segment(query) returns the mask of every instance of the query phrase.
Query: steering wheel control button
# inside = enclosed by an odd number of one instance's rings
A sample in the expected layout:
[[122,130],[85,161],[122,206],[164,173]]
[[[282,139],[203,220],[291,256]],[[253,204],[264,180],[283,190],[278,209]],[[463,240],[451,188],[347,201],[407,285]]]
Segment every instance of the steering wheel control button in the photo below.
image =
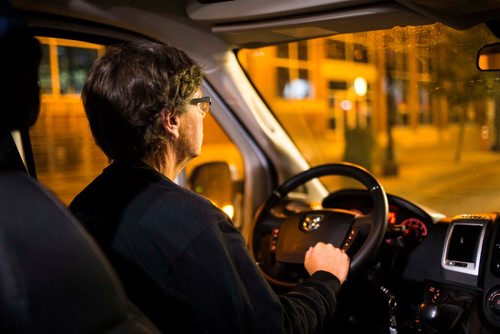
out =
[[269,247],[270,252],[275,253],[277,249],[278,238],[280,230],[279,228],[275,228],[272,230],[272,234],[270,244],[270,249]]
[[341,248],[342,250],[347,251],[350,247],[354,241],[357,235],[358,231],[356,228],[352,228],[349,233]]
[[488,304],[489,308],[492,312],[498,316],[500,316],[500,290],[493,290],[488,297]]
[[443,299],[444,293],[444,291],[436,286],[432,285],[429,285],[426,290],[424,297],[424,301],[429,301],[435,304],[439,304],[439,302]]

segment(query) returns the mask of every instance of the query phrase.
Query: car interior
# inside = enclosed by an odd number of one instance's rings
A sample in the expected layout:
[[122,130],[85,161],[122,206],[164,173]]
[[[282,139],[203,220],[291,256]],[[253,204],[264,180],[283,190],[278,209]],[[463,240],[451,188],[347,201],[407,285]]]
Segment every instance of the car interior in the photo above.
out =
[[109,162],[93,141],[79,96],[89,67],[111,44],[141,38],[165,42],[182,49],[203,65],[205,76],[202,91],[212,99],[212,112],[206,117],[203,152],[175,181],[207,197],[229,215],[243,236],[264,277],[278,293],[285,292],[308,276],[302,261],[306,250],[320,240],[344,249],[351,258],[350,274],[340,293],[332,333],[496,333],[500,332],[500,106],[500,3],[494,0],[429,2],[421,0],[184,0],[166,1],[76,0],[13,0],[0,6],[0,83],[0,206],[2,214],[0,226],[0,328],[7,333],[49,332],[54,333],[155,333],[159,330],[130,302],[109,262],[65,207]]

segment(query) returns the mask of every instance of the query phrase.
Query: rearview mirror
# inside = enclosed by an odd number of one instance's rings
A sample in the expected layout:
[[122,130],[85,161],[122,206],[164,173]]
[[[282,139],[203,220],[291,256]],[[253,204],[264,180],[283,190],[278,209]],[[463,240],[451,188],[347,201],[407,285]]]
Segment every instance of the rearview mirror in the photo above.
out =
[[495,43],[493,44],[489,44],[484,46],[479,50],[476,61],[476,64],[479,70],[484,71],[493,71],[500,70],[500,43]]

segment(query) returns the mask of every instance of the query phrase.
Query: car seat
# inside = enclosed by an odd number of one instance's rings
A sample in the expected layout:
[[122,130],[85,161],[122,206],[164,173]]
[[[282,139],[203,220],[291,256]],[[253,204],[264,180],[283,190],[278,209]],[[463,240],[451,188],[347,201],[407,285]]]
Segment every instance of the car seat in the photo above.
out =
[[28,31],[7,2],[0,0],[0,307],[0,333],[159,333],[149,320],[129,302],[117,277],[108,262],[93,241],[59,201],[26,172],[23,161],[11,134],[12,129],[26,129],[34,123],[38,114],[39,98],[37,71],[40,59],[40,47],[38,42]]

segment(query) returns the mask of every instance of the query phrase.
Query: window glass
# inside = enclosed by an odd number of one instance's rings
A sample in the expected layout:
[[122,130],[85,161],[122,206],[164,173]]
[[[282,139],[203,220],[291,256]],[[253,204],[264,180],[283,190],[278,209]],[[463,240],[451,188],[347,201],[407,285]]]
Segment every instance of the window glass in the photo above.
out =
[[[497,211],[500,204],[500,126],[500,84],[496,73],[479,72],[475,66],[475,55],[481,45],[497,41],[485,26],[480,25],[467,30],[457,31],[439,24],[419,27],[398,27],[388,30],[339,35],[299,42],[307,46],[310,57],[302,61],[293,51],[298,43],[290,43],[288,60],[276,57],[275,46],[240,50],[238,56],[248,75],[288,133],[311,165],[343,161],[348,161],[362,165],[378,177],[387,191],[413,200],[449,215],[464,212]],[[306,81],[308,94],[285,94],[286,88],[296,79]],[[336,190],[346,183],[338,178],[324,178],[323,182],[331,190]],[[274,83],[279,90],[270,89]]]
[[303,41],[297,43],[297,55],[298,59],[303,60],[308,60],[308,47],[307,42]]
[[368,61],[368,51],[366,45],[362,44],[355,43],[354,45],[353,43],[353,61],[358,62],[367,63]]
[[60,88],[61,94],[80,94],[82,90],[88,70],[98,55],[98,50],[96,49],[74,47],[62,46],[58,46],[57,49],[59,70]]
[[42,56],[41,62],[39,68],[39,82],[40,90],[42,94],[52,94],[52,85],[50,68],[49,45],[45,44],[41,44]]
[[277,57],[284,58],[288,58],[289,56],[289,45],[287,44],[279,44],[281,45],[277,45],[276,50]]
[[337,40],[328,38],[324,40],[325,52],[325,54],[326,58],[343,60],[346,58],[345,53],[345,43],[342,41]]
[[284,96],[285,92],[285,88],[286,86],[290,81],[289,69],[285,67],[277,67],[276,70],[277,73],[276,78],[277,88],[278,96]]
[[[43,57],[40,69],[41,99],[41,110],[37,122],[30,130],[30,134],[38,179],[58,196],[65,204],[69,204],[73,198],[97,176],[108,164],[108,160],[94,142],[80,98],[80,94],[87,74],[94,60],[105,51],[105,46],[72,40],[42,37],[38,37],[42,45]],[[204,120],[204,142],[201,156],[193,160],[187,167],[187,179],[197,165],[212,162],[224,162],[230,167],[231,177],[236,184],[241,184],[244,176],[242,157],[238,149],[227,136],[209,113]],[[235,192],[232,203],[215,203],[235,218],[234,223],[238,223],[241,199],[241,191]]]
[[[38,179],[51,190],[66,204],[101,172],[108,162],[101,150],[95,144],[83,108],[80,98],[82,83],[82,73],[87,73],[93,61],[104,52],[104,46],[71,40],[42,37],[38,37],[42,45],[42,65],[39,70],[41,85],[41,101],[40,114],[36,123],[30,130],[32,144],[36,170]],[[86,62],[77,62],[80,57],[85,58]],[[60,56],[60,49],[65,51],[65,56]]]

